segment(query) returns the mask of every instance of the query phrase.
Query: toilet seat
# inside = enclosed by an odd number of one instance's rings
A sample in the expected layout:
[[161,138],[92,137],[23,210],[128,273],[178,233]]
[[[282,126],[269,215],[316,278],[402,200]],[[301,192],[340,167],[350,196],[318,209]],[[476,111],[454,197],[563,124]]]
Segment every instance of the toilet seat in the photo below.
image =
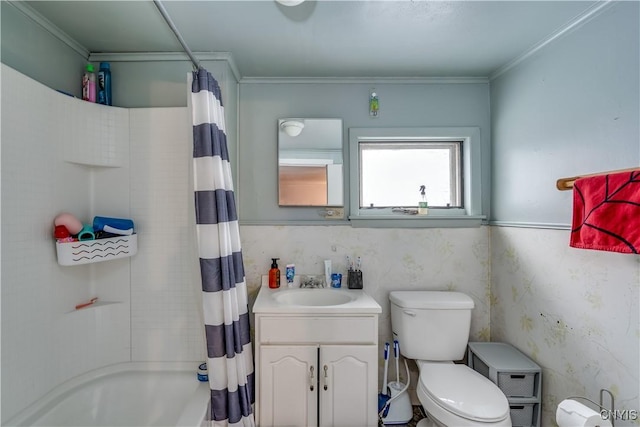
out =
[[465,365],[449,363],[432,363],[419,361],[420,373],[418,387],[436,404],[446,411],[466,419],[482,423],[493,423],[505,420],[509,417],[509,404],[505,396],[497,386],[485,377]]

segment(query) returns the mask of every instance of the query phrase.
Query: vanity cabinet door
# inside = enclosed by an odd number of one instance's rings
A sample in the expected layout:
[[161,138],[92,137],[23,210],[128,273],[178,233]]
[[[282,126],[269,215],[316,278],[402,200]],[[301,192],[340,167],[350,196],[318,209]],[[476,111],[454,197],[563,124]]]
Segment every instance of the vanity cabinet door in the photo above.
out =
[[319,382],[320,387],[319,408],[320,426],[377,426],[377,394],[378,380],[377,345],[321,345],[320,349]]
[[317,426],[318,376],[318,347],[314,345],[297,345],[291,346],[280,345],[276,346],[260,346],[260,375],[259,396],[260,400],[259,417],[261,427],[306,426],[313,427]]

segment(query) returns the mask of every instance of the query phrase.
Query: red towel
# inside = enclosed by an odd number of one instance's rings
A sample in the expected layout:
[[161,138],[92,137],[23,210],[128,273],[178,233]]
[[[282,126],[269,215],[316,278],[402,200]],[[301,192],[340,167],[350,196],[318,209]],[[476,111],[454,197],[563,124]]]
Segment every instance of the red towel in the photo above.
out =
[[636,254],[640,253],[640,170],[636,171],[626,172],[582,178],[575,181],[573,195],[573,219],[570,246],[577,248],[601,250]]

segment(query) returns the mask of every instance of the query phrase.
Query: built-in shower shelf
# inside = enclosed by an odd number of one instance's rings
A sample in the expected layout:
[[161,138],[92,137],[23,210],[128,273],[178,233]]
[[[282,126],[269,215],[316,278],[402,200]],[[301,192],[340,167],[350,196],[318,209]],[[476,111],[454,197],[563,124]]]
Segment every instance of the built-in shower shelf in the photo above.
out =
[[56,242],[56,247],[58,263],[63,266],[79,265],[106,261],[133,256],[137,253],[137,233],[129,236],[120,236],[103,239],[68,242]]

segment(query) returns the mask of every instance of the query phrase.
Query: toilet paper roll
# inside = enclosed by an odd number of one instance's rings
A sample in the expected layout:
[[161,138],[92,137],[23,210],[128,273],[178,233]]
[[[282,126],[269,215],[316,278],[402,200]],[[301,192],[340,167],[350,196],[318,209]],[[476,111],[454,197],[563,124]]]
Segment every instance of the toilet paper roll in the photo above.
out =
[[565,399],[558,405],[556,413],[556,421],[559,427],[611,427],[610,421],[603,419],[600,413],[595,411],[579,402],[571,399]]

